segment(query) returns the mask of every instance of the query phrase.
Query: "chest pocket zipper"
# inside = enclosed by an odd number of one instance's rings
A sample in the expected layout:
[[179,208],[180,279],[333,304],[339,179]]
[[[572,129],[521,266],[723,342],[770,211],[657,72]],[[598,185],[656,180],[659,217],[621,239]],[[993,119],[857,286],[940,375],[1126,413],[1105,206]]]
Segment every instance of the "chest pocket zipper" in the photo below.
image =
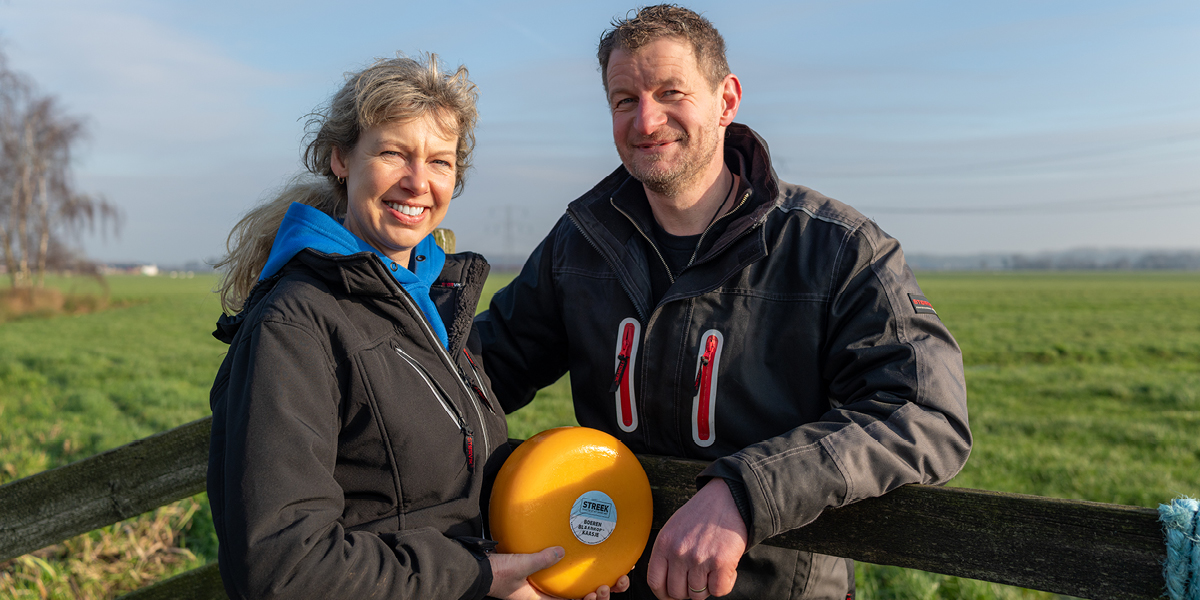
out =
[[409,364],[422,378],[445,411],[459,428],[464,437],[464,443],[463,447],[467,462],[468,471],[473,473],[475,466],[475,457],[473,431],[463,416],[452,403],[448,402],[448,395],[425,372],[418,362],[398,347],[392,347],[399,356]]
[[619,428],[625,432],[632,432],[637,429],[638,420],[633,371],[640,339],[640,322],[634,318],[627,318],[619,324],[616,348],[616,361],[614,378],[609,391],[614,394],[616,420]]
[[464,347],[463,352],[469,362],[474,378],[466,377],[464,372],[464,377],[470,385],[473,390],[492,414],[495,414],[495,407],[491,399],[486,393],[482,386],[482,378],[474,361],[468,350]]
[[720,356],[723,348],[723,335],[718,330],[710,329],[701,336],[702,346],[698,358],[692,410],[692,439],[698,446],[705,447],[711,446],[715,440],[715,408]]

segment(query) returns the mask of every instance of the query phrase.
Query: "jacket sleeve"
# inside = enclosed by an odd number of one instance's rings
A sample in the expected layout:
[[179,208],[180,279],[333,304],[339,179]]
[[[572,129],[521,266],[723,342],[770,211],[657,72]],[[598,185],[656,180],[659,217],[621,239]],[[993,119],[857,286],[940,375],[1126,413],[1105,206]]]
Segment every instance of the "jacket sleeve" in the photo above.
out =
[[855,233],[847,236],[831,291],[822,364],[822,381],[832,408],[819,419],[715,461],[700,477],[722,477],[742,482],[751,507],[750,545],[814,521],[823,510],[882,495],[907,483],[943,484],[963,467],[971,447],[961,350],[936,314],[915,311],[910,295],[922,294],[897,242],[867,222]]
[[495,393],[506,413],[511,413],[532,401],[538,390],[554,383],[567,372],[567,339],[552,273],[552,251],[558,231],[569,223],[563,219],[532,253],[516,278],[492,297],[488,310],[477,316],[474,325],[482,343],[482,356]]
[[213,390],[213,421],[208,486],[219,542],[219,563],[226,589],[231,598],[429,598],[434,599],[483,598],[491,584],[490,563],[483,552],[472,549],[469,541],[454,540],[431,528],[395,531],[384,534],[347,530],[339,523],[346,499],[334,476],[338,448],[340,387],[328,340],[292,323],[264,321],[234,341]]

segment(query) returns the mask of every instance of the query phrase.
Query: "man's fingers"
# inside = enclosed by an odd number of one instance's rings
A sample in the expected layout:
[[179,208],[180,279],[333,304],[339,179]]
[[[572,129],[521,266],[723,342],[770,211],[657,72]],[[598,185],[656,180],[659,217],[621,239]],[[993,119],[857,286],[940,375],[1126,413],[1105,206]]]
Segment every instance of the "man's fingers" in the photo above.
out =
[[646,578],[647,584],[657,597],[662,598],[665,593],[665,586],[667,570],[667,564],[665,560],[658,556],[656,544],[647,566]]
[[723,596],[732,592],[737,576],[737,571],[734,569],[721,569],[709,574],[709,589],[707,593],[713,596]]
[[[670,598],[690,598],[692,594],[690,593],[688,585],[689,579],[689,571],[687,565],[681,562],[673,562],[669,564],[666,580],[666,590]],[[698,588],[705,586],[702,583]]]
[[687,597],[696,600],[702,600],[711,594],[708,581],[710,577],[706,574],[702,574],[695,570],[691,570],[686,577],[687,585]]

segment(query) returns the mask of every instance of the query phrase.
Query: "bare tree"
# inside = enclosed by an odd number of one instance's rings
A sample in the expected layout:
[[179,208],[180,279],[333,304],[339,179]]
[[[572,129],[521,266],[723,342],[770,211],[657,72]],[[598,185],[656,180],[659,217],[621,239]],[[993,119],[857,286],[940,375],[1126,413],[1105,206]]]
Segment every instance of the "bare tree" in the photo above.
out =
[[65,240],[76,238],[84,229],[94,229],[98,224],[104,232],[109,225],[116,234],[122,219],[119,209],[102,197],[76,192],[71,176],[72,149],[84,136],[83,120],[66,114],[53,96],[39,94],[28,78],[9,69],[4,55],[0,52],[0,245],[13,288],[42,287],[48,266],[53,266],[51,248],[69,247]]

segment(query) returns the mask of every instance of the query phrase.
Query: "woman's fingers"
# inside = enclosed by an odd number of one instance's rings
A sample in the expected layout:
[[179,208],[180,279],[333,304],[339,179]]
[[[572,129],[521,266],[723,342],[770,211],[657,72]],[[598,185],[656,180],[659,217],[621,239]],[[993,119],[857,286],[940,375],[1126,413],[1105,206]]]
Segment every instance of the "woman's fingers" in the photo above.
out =
[[517,597],[527,597],[531,594],[537,595],[528,585],[527,578],[531,574],[551,566],[563,558],[565,551],[562,547],[554,546],[537,553],[525,554],[493,554],[488,557],[492,565],[493,581],[488,595],[499,598],[509,598],[518,592]]
[[629,589],[630,583],[630,578],[626,575],[622,575],[611,589],[612,593],[620,593],[625,591]]
[[559,546],[553,546],[534,554],[514,555],[515,556],[528,557],[528,561],[525,566],[526,570],[523,576],[523,578],[543,569],[547,568],[555,564],[565,556],[565,549]]

